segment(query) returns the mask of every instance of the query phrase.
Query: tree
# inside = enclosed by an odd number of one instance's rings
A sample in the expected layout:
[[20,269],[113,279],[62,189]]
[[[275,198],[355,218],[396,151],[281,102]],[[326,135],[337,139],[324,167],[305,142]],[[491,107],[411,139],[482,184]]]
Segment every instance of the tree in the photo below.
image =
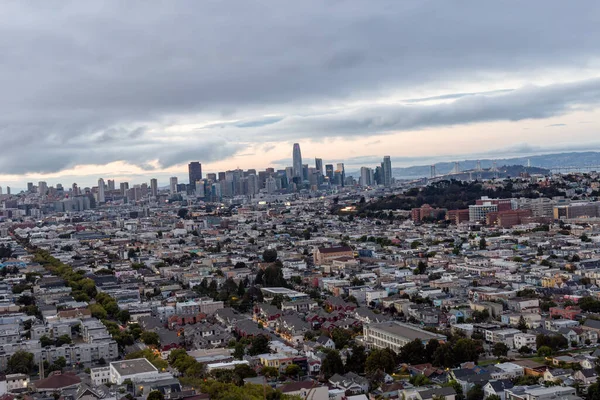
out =
[[65,344],[71,344],[72,342],[72,340],[70,336],[65,334],[58,337],[56,341],[56,346],[59,347],[60,347]]
[[274,378],[279,376],[279,370],[277,369],[278,368],[265,366],[261,370],[261,375],[268,379],[269,378]]
[[507,345],[504,343],[501,342],[494,344],[492,352],[497,358],[504,357],[506,357],[508,353],[509,349]]
[[325,379],[328,379],[336,373],[340,374],[344,373],[344,366],[338,351],[336,350],[327,350],[325,357],[321,366],[321,373],[324,375]]
[[107,318],[108,314],[107,312],[101,304],[93,304],[89,306],[92,316],[98,319],[102,320]]
[[501,400],[500,396],[496,395],[491,395],[487,397],[486,396],[485,400]]
[[552,355],[552,350],[550,347],[546,346],[542,346],[538,348],[537,353],[539,357],[547,357],[551,355]]
[[425,262],[421,261],[419,261],[417,265],[417,268],[414,270],[414,274],[419,275],[424,275],[427,267],[427,265]]
[[130,319],[130,314],[128,310],[120,310],[117,317],[120,322],[125,325]]
[[360,374],[364,373],[365,368],[365,364],[367,357],[364,346],[360,345],[353,345],[350,350],[352,352],[348,356],[346,360],[346,372],[354,372]]
[[156,390],[154,390],[148,394],[147,400],[164,400],[164,396],[160,391]]
[[430,339],[425,348],[425,358],[426,362],[432,362],[435,351],[439,348],[440,344],[438,340],[434,339]]
[[530,347],[526,346],[521,346],[518,350],[519,354],[524,355],[531,354],[533,350]]
[[483,400],[484,396],[484,392],[482,386],[478,384],[475,384],[467,393],[466,400]]
[[240,360],[243,359],[243,358],[245,354],[245,348],[244,344],[240,342],[236,342],[236,343],[234,348],[233,357]]
[[259,354],[269,353],[270,349],[269,348],[269,338],[265,335],[256,335],[251,339],[250,346],[248,350],[248,355],[255,356]]
[[411,364],[420,364],[425,362],[425,349],[421,340],[416,339],[406,344],[406,345],[401,348],[399,355],[399,359],[406,363]]
[[33,363],[34,355],[30,353],[23,350],[18,350],[8,359],[6,368],[7,372],[13,374],[17,373],[28,374],[35,368],[34,361]]
[[521,330],[524,333],[528,332],[527,331],[527,324],[523,316],[520,316],[518,324],[517,329]]
[[277,251],[274,249],[267,249],[263,251],[262,258],[264,262],[269,262],[267,263],[275,262],[277,259]]
[[331,337],[335,344],[335,348],[338,349],[343,349],[349,342],[352,337],[352,333],[346,329],[338,328],[337,327],[333,329],[331,333]]
[[487,248],[487,244],[485,238],[482,237],[479,242],[479,249],[481,250],[485,250]]
[[145,331],[141,334],[140,338],[143,343],[149,346],[152,345],[156,346],[160,346],[160,339],[159,335],[155,332],[149,331]]
[[412,376],[409,380],[409,382],[415,386],[421,386],[430,384],[431,382],[429,378],[422,374],[417,374],[419,375]]
[[385,349],[375,349],[371,351],[367,358],[365,362],[365,371],[367,374],[371,374],[379,370],[381,370],[387,373],[393,373],[396,366],[396,356],[392,350],[387,348]]
[[301,371],[301,368],[296,364],[290,364],[286,366],[285,373],[287,376],[294,377],[298,376]]
[[48,347],[54,345],[54,341],[50,338],[48,336],[44,335],[39,339],[42,347]]

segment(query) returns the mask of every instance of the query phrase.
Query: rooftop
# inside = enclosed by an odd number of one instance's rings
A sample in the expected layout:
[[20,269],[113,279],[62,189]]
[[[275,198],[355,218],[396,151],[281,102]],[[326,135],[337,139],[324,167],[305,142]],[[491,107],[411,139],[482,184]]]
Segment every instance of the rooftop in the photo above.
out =
[[110,365],[113,368],[122,376],[126,376],[138,374],[143,373],[154,372],[158,372],[157,368],[152,365],[146,358],[137,358],[139,359],[134,359],[111,362]]

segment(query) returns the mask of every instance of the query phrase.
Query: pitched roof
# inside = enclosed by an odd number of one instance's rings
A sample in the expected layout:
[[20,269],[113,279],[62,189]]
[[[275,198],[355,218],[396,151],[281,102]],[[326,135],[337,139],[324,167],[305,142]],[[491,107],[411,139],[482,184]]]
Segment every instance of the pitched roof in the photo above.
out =
[[50,376],[44,379],[34,382],[36,388],[39,390],[61,389],[78,384],[82,381],[80,378],[74,374],[70,373],[62,373],[58,371],[54,371]]

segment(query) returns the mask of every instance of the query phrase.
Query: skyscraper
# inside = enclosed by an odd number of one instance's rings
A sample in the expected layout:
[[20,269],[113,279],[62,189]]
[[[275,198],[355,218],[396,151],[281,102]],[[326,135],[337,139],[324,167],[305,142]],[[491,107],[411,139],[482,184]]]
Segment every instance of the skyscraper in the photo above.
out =
[[40,196],[44,196],[47,194],[48,188],[47,183],[44,181],[39,181],[38,184],[38,194],[39,192]]
[[340,180],[339,184],[342,186],[345,186],[345,170],[344,163],[338,163],[337,166],[336,172],[339,172],[340,176]]
[[302,158],[301,153],[300,146],[298,143],[294,143],[293,148],[293,173],[294,177],[299,177],[302,179],[303,172],[302,165]]
[[326,175],[329,179],[330,183],[331,182],[333,181],[334,173],[334,169],[333,164],[326,164],[325,167]]
[[383,183],[383,185],[387,187],[391,186],[392,178],[392,172],[391,161],[390,156],[385,156],[382,163]]
[[108,180],[107,182],[108,190],[110,191],[114,191],[115,189],[115,181],[113,180]]
[[98,181],[98,203],[104,203],[105,201],[105,183],[103,179],[101,177]]
[[323,162],[322,158],[315,158],[315,168],[319,174],[323,175]]
[[157,179],[153,178],[150,181],[150,190],[151,196],[156,197],[157,197],[158,192],[158,188]]
[[120,185],[120,189],[122,197],[127,195],[127,190],[129,189],[129,185],[128,182],[121,182]]
[[195,188],[195,184],[197,180],[198,181],[202,179],[202,172],[201,163],[199,162],[191,162],[188,164],[189,180],[189,185],[193,188]]
[[175,194],[178,192],[177,188],[178,182],[178,178],[176,177],[171,177],[170,180],[170,192],[171,194]]

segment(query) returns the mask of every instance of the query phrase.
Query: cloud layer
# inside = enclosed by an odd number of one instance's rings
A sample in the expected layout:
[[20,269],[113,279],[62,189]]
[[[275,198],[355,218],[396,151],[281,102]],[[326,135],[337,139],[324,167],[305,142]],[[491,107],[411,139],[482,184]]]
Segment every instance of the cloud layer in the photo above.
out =
[[[597,107],[600,96],[600,80],[593,78],[598,63],[597,50],[600,34],[597,22],[600,6],[595,2],[530,1],[511,5],[473,0],[457,5],[445,2],[335,1],[270,2],[241,0],[226,1],[177,1],[164,3],[128,2],[9,2],[1,4],[0,51],[4,62],[0,63],[0,138],[4,152],[0,160],[0,174],[55,173],[84,164],[104,165],[118,160],[149,170],[159,170],[197,159],[206,163],[230,158],[248,147],[269,142],[387,134],[463,124],[548,118]],[[273,148],[265,143],[263,152]]]

